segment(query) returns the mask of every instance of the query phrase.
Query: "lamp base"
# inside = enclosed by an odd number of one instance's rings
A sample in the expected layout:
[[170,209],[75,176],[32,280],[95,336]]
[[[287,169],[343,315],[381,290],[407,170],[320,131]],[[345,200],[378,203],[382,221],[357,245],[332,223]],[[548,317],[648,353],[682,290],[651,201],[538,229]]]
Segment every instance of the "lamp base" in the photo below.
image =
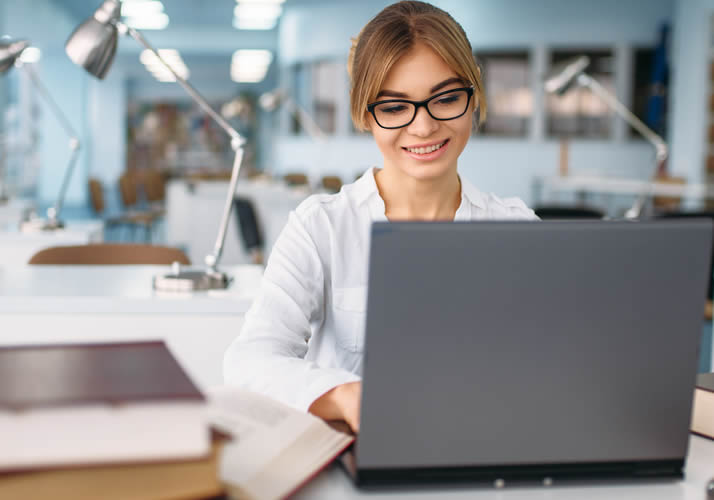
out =
[[48,231],[53,231],[65,228],[64,222],[58,220],[52,219],[33,218],[20,223],[20,231],[26,233],[32,233]]
[[155,276],[153,280],[153,288],[158,291],[166,291],[183,292],[218,289],[224,289],[228,287],[232,279],[224,273],[214,271],[192,270],[181,270],[181,271],[160,276]]

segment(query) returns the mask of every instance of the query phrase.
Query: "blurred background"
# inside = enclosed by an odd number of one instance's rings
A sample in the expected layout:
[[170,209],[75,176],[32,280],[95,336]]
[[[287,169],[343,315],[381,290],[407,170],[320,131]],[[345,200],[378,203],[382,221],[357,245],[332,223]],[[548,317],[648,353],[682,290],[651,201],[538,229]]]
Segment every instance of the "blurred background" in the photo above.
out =
[[[707,210],[711,201],[710,177],[714,174],[712,111],[714,0],[476,0],[434,0],[464,26],[482,70],[489,103],[488,118],[460,158],[459,172],[482,190],[521,198],[530,205],[587,206],[614,217],[622,214],[655,172],[655,149],[587,88],[575,88],[563,96],[545,94],[542,82],[557,64],[583,54],[591,58],[587,72],[668,142],[671,154],[659,177],[680,189],[654,200],[658,208]],[[137,28],[248,141],[237,195],[254,205],[266,254],[291,210],[310,193],[336,190],[382,160],[369,134],[355,132],[350,121],[346,62],[351,39],[369,19],[391,2],[374,0],[125,0],[121,11],[126,23]],[[104,81],[91,77],[68,59],[63,46],[72,31],[100,5],[100,0],[3,0],[0,4],[0,32],[7,40],[28,39],[33,47],[22,54],[24,64],[31,67],[69,119],[83,146],[63,204],[64,221],[102,221],[105,240],[142,241],[181,247],[196,263],[213,247],[233,158],[229,138],[132,39],[120,36],[116,59]],[[0,202],[0,222],[10,225],[33,209],[40,214],[57,199],[69,153],[66,133],[24,71],[14,70],[0,76],[0,182],[7,200]],[[255,260],[236,217],[229,227],[223,261],[227,265]]]

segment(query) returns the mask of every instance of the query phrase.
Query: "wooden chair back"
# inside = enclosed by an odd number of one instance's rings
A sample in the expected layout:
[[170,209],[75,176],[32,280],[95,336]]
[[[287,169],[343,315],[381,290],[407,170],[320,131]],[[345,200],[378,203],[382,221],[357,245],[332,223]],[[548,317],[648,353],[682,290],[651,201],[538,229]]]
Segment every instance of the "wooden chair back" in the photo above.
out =
[[95,178],[90,178],[88,182],[89,182],[89,187],[90,201],[92,208],[95,213],[99,215],[103,213],[105,208],[103,193],[103,187],[100,181]]
[[339,176],[324,176],[321,180],[322,187],[326,190],[334,193],[339,192],[342,186],[342,182]]
[[33,255],[29,262],[30,265],[169,265],[175,262],[185,265],[190,265],[190,259],[180,249],[169,247],[140,244],[114,244],[102,243],[73,246],[59,246],[46,248]]

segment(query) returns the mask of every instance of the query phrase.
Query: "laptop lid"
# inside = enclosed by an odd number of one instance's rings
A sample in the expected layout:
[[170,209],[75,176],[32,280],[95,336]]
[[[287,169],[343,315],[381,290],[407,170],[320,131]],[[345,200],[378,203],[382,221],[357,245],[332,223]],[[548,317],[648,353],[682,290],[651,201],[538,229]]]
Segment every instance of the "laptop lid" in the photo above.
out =
[[496,478],[680,475],[687,450],[690,414],[712,245],[712,222],[707,220],[638,222],[554,222],[376,223],[372,227],[360,433],[356,447],[357,483],[443,479]]

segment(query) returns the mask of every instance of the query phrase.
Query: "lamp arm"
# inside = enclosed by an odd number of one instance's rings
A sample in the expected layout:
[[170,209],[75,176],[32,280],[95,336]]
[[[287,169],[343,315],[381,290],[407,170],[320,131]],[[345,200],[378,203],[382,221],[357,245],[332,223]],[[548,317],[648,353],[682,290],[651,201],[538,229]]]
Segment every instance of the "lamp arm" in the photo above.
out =
[[581,73],[577,78],[578,84],[588,88],[602,99],[612,109],[654,146],[656,154],[656,167],[646,187],[640,194],[631,208],[625,213],[625,217],[629,219],[635,219],[639,217],[647,200],[651,195],[653,185],[657,175],[661,170],[668,157],[669,152],[668,147],[662,138],[645,124],[596,80],[586,73]]
[[174,70],[160,55],[156,49],[152,46],[148,42],[139,31],[120,22],[115,23],[120,32],[126,32],[139,43],[154,54],[164,67],[170,71],[177,81],[197,104],[229,135],[232,141],[239,142],[238,146],[232,146],[235,151],[246,142],[235,129],[218,113],[212,108],[193,86],[188,83],[184,78],[177,74]]
[[235,152],[234,162],[231,174],[227,199],[223,211],[218,235],[214,247],[213,252],[205,256],[205,263],[208,267],[210,272],[217,272],[217,266],[221,258],[230,217],[233,205],[240,170],[244,153],[244,148],[240,147]]
[[54,205],[47,210],[47,215],[52,223],[58,222],[66,194],[73,171],[76,164],[81,145],[76,132],[72,126],[67,116],[63,112],[39,78],[36,72],[29,66],[18,61],[17,66],[21,67],[29,77],[31,82],[43,98],[47,103],[60,124],[70,138],[69,141],[70,157],[64,171],[62,184]]
[[286,103],[290,110],[297,115],[299,121],[311,137],[315,140],[324,140],[325,134],[311,115],[290,96],[286,96]]
[[210,273],[216,273],[218,264],[221,258],[233,203],[244,152],[245,139],[218,113],[211,107],[203,97],[162,58],[158,52],[142,35],[139,31],[120,22],[115,22],[119,31],[127,33],[138,42],[156,56],[163,66],[167,68],[186,92],[231,138],[231,146],[235,153],[227,197],[224,207],[218,233],[213,252],[205,257],[205,262]]

